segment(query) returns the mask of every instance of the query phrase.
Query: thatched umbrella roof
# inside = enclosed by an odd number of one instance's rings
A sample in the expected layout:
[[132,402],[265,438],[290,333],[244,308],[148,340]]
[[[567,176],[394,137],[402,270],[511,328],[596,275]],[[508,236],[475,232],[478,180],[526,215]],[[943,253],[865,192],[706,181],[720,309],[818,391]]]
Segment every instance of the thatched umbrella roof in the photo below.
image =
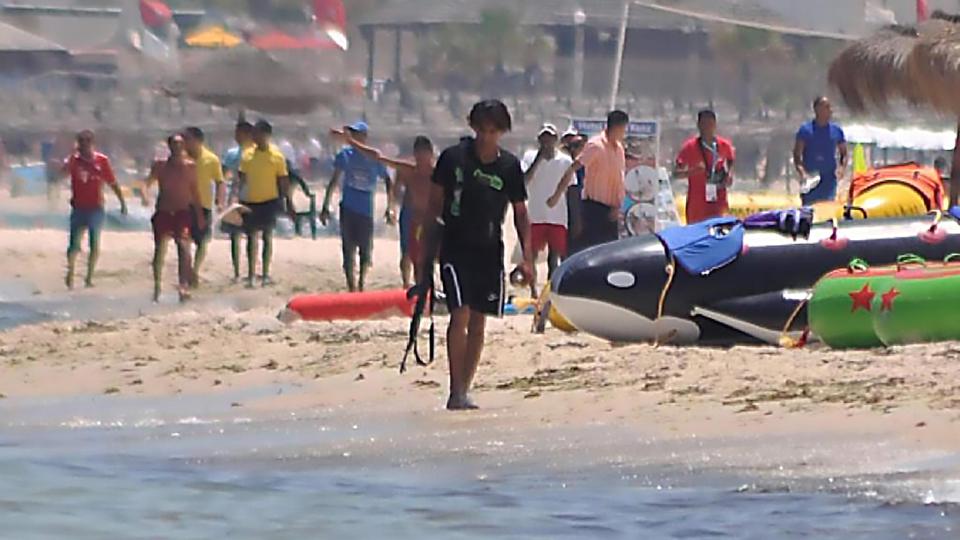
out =
[[336,93],[332,85],[317,78],[311,70],[292,67],[266,52],[249,46],[241,46],[233,49],[216,52],[199,66],[184,73],[182,80],[167,90],[171,93],[185,96],[195,100],[220,106],[247,109],[268,114],[292,115],[309,113],[322,105],[330,105],[336,102]]
[[[893,101],[904,100],[913,105],[929,107],[935,111],[960,117],[960,23],[960,18],[938,11],[928,21],[914,27],[898,26],[887,27],[870,36],[853,43],[840,53],[830,67],[829,81],[840,93],[847,106],[858,114],[873,109],[885,110]],[[951,188],[951,203],[956,204],[960,195],[960,152],[955,152]],[[960,125],[958,125],[958,143],[960,143]]]
[[930,20],[915,26],[888,26],[867,37],[854,42],[842,51],[830,66],[828,80],[840,93],[847,106],[856,113],[864,113],[870,110],[886,110],[894,102],[900,99],[917,106],[927,106],[939,112],[954,114],[960,112],[960,92],[943,92],[944,88],[937,86],[954,76],[960,82],[960,18],[937,11]]

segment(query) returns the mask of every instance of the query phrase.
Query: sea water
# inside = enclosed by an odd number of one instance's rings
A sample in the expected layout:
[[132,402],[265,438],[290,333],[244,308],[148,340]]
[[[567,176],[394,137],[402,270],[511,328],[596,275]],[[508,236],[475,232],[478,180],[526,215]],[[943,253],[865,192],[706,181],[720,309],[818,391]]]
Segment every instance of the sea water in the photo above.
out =
[[[945,494],[909,489],[900,476],[787,481],[750,469],[714,470],[666,459],[650,463],[590,459],[592,451],[576,443],[598,438],[596,433],[545,432],[489,439],[482,433],[462,438],[441,435],[430,427],[443,413],[436,411],[414,420],[358,418],[340,409],[253,419],[229,404],[261,398],[284,389],[268,388],[220,398],[90,398],[62,400],[0,400],[0,539],[67,538],[76,539],[127,538],[160,539],[259,538],[282,539],[323,538],[738,538],[947,539],[960,537],[960,511]],[[669,446],[636,447],[636,453],[671,453]]]

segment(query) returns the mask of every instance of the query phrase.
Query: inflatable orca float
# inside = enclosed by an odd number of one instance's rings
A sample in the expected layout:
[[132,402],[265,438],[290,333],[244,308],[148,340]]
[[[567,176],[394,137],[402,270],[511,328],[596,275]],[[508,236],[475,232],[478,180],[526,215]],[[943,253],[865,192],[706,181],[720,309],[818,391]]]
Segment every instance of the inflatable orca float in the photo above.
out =
[[[552,282],[552,303],[579,330],[616,342],[657,342],[663,344],[724,346],[742,343],[780,344],[783,331],[801,332],[807,324],[804,302],[809,298],[810,290],[820,277],[858,257],[873,265],[895,264],[899,255],[911,253],[932,261],[960,251],[960,226],[954,218],[940,219],[939,213],[936,218],[925,216],[909,218],[850,221],[813,225],[805,239],[771,230],[738,229],[736,220],[719,235],[711,227],[706,239],[717,242],[689,242],[677,250],[668,248],[669,240],[655,235],[639,236],[597,246],[572,256],[557,270]],[[691,248],[695,256],[706,255],[716,263],[713,267],[691,268],[682,258]]]

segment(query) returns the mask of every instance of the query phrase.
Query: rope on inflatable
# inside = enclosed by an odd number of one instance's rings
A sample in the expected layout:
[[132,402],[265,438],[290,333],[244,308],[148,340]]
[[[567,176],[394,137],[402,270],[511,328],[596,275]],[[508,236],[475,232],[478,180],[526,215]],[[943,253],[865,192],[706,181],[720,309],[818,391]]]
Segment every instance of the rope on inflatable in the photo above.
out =
[[[665,270],[668,276],[667,280],[661,292],[658,303],[657,316],[657,320],[661,319],[664,313],[666,298],[672,286],[676,272],[676,262],[675,258],[671,253],[671,258],[670,263],[666,266]],[[659,334],[654,341],[654,347],[658,347],[661,345]]]

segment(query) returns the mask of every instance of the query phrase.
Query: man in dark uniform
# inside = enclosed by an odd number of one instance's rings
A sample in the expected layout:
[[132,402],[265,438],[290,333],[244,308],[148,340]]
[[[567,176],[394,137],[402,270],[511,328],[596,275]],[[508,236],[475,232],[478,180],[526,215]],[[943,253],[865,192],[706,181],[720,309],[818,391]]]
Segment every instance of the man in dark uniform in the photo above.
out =
[[428,290],[438,250],[446,299],[451,316],[447,334],[450,375],[450,395],[446,407],[451,410],[476,409],[468,394],[483,350],[486,316],[503,316],[504,294],[504,249],[502,227],[508,205],[512,207],[515,227],[524,252],[524,261],[519,269],[528,283],[531,279],[532,253],[529,248],[530,224],[525,201],[527,197],[520,161],[512,154],[499,147],[500,138],[513,127],[508,108],[501,101],[489,100],[475,104],[469,116],[469,122],[476,135],[465,139],[441,153],[433,175],[428,216],[429,228],[419,275],[422,279],[415,290],[422,295]]

